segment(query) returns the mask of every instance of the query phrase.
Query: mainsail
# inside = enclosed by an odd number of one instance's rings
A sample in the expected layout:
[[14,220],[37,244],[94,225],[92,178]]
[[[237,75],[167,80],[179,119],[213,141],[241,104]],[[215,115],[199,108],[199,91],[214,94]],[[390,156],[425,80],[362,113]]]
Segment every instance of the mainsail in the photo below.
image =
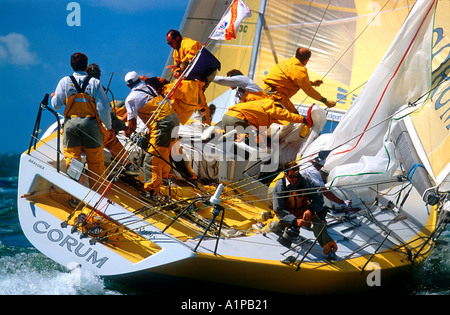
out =
[[[235,67],[255,80],[261,87],[263,76],[277,63],[293,56],[296,48],[300,46],[309,47],[313,54],[307,68],[312,80],[323,79],[325,83],[317,89],[326,97],[337,101],[338,105],[333,111],[329,111],[329,119],[338,121],[341,114],[347,110],[357,96],[386,51],[411,9],[415,1],[407,0],[357,0],[245,0],[246,5],[251,9],[252,16],[245,19],[240,26],[237,38],[230,41],[209,41],[208,49],[222,62],[222,71],[217,75],[223,75]],[[183,36],[189,37],[204,43],[230,4],[230,0],[191,0],[180,29]],[[231,92],[227,87],[211,84],[206,92],[207,101],[215,103],[218,108],[216,112],[217,117],[221,117],[232,98],[220,97],[224,92]],[[291,100],[297,105],[308,105],[315,102],[300,91]],[[225,99],[224,103],[219,103],[219,99]]]

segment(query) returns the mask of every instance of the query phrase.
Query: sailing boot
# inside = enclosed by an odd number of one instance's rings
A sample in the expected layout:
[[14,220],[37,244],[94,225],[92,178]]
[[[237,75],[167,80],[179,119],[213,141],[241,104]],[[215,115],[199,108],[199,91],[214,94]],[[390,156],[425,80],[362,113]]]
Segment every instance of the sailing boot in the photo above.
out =
[[334,241],[330,241],[332,242],[329,242],[323,246],[323,251],[326,256],[326,259],[329,260],[336,260],[337,258],[336,253],[338,248],[336,242]]
[[145,200],[153,203],[158,202],[158,195],[156,194],[154,190],[153,190],[143,193],[140,194],[140,197]]
[[294,226],[295,227],[286,228],[283,233],[278,239],[277,241],[282,245],[286,247],[290,247],[292,243],[297,243],[300,239],[300,232],[298,227]]

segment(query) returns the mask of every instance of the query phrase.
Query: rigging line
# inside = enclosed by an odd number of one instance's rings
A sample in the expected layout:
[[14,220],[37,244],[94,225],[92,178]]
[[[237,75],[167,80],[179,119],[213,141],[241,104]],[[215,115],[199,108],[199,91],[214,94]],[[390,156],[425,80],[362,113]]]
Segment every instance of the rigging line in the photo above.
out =
[[[170,204],[165,204],[159,207],[151,209],[151,207],[146,211],[150,210],[155,212],[151,214],[133,213],[124,217],[116,219],[113,219],[109,216],[104,213],[102,213],[108,221],[104,222],[98,226],[102,226],[111,223],[122,226],[133,231],[144,227],[154,225],[162,222],[168,219],[174,219],[175,215],[171,216],[164,212],[159,210],[165,207],[172,206],[174,203]],[[150,217],[157,214],[163,217],[162,219],[151,222],[147,221]],[[147,222],[147,224],[133,229],[129,228],[133,224],[140,223]],[[129,222],[126,224],[119,222],[128,219],[132,218],[137,216],[139,219]],[[199,232],[194,229],[187,223],[181,222],[180,224],[198,233]],[[187,198],[194,202],[202,199],[204,197],[194,197],[192,198]],[[192,210],[201,210],[202,208],[209,207],[207,204],[202,207],[198,208]],[[108,230],[104,231],[107,232],[117,229],[114,227]],[[122,234],[121,232],[116,234]]]
[[[336,100],[336,103],[347,98],[347,96],[351,94],[360,88],[368,82],[368,80],[364,82],[355,88],[351,91],[344,95],[340,98]],[[328,112],[331,109],[327,107],[327,108],[324,110]],[[326,76],[325,74],[324,78]]]
[[[151,223],[147,221],[148,223],[135,228],[130,228],[126,225],[122,224],[121,225],[127,229],[121,232],[113,233],[115,234],[108,235],[108,237],[124,234],[131,231],[137,233],[138,230],[144,228],[148,226],[153,226],[156,224],[161,223],[166,220],[170,219],[174,219],[176,216],[172,216],[165,215],[166,217],[152,223]],[[184,226],[188,229],[194,232],[195,232],[195,237],[199,235],[204,231],[200,231],[202,227],[197,223],[195,222],[191,222],[187,219],[190,224],[182,222],[178,224],[180,224]],[[115,230],[117,228],[112,228],[104,232],[108,232],[112,230]],[[200,209],[211,206],[204,206],[197,209]],[[188,236],[193,236],[194,234],[185,234]],[[146,222],[146,219],[143,219],[142,222]],[[134,223],[138,223],[133,221],[130,225]],[[176,238],[178,237],[176,237],[172,235],[172,237]],[[193,226],[192,225],[191,227],[192,223],[194,223]],[[198,228],[198,230],[196,229],[194,228]]]
[[[89,189],[88,193],[85,195],[81,201],[69,215],[68,219],[66,220],[69,220],[73,214],[82,204],[83,203],[85,203],[84,199],[85,200],[92,190],[93,189]],[[41,139],[39,139],[35,138],[41,142],[42,141],[42,144],[56,151],[57,150],[46,142],[43,142]],[[54,159],[50,157],[43,152],[38,150],[35,150],[38,152],[49,159],[50,161]],[[88,173],[86,177],[91,178]],[[41,161],[44,162],[43,160],[39,159]],[[36,158],[38,159],[39,158],[35,157]],[[92,198],[91,199],[92,201]]]
[[378,15],[382,13],[383,10],[390,1],[391,0],[388,0],[380,10],[373,18],[365,27],[357,36],[353,41],[341,55],[326,73],[323,77],[324,79],[329,73],[343,57],[348,51],[356,42],[359,38],[366,30],[371,24],[378,16]]
[[301,27],[299,31],[299,34],[295,43],[298,44],[299,41],[303,31],[304,25],[306,24],[306,20],[309,16],[312,6],[313,0],[310,0],[308,8],[306,13],[303,18],[303,23],[301,23]]
[[[390,181],[376,182],[361,184],[356,184],[343,186],[340,188],[345,189],[351,189],[368,187],[372,186],[376,184],[394,184],[389,190],[393,188],[397,180],[392,180]],[[311,188],[303,188],[292,190],[288,190],[291,192],[300,192],[294,196],[296,196],[314,194],[316,194],[318,189],[324,187],[313,187]],[[257,200],[259,201],[272,200],[275,198],[285,198],[283,197],[268,197],[267,193],[263,193],[259,194],[255,194],[251,196],[254,197],[262,196],[266,198],[261,198]],[[223,198],[222,201],[226,201],[230,199],[234,199],[238,196],[234,196],[227,198]],[[335,187],[331,187],[326,189],[332,191]],[[243,201],[239,203],[247,203],[250,201],[242,200]],[[233,203],[236,204],[240,204],[238,203]],[[372,203],[375,201],[371,202]]]
[[[107,174],[107,172],[110,167],[109,165],[109,167],[105,169],[104,173],[100,175],[104,176],[104,180],[102,181],[101,185],[104,185],[108,176],[111,175],[115,168],[114,166],[112,169],[111,169],[109,174]],[[126,155],[127,151],[125,150],[125,147],[124,145],[121,151],[124,150],[124,151],[122,156],[118,155],[119,156],[118,160],[116,156],[113,160],[114,161],[115,160],[122,161]],[[96,141],[91,135],[87,133],[83,130],[77,126],[74,126],[77,130],[93,140]],[[100,177],[96,182],[95,184],[98,184],[100,179]],[[129,150],[132,151],[133,147]],[[100,144],[103,146],[103,143]],[[102,126],[99,127],[102,128]],[[130,162],[132,162],[131,159]]]
[[[86,136],[90,138],[94,141],[98,143],[96,139],[95,139],[89,134],[77,126],[72,126],[74,127],[81,133],[82,133]],[[119,159],[117,160],[121,161],[125,156],[126,152],[126,151],[123,152],[123,156],[119,157]],[[112,174],[106,174],[107,169],[105,169],[105,171],[102,175],[108,176]],[[60,117],[64,118],[62,115],[58,114]],[[121,151],[125,149],[125,147],[124,145],[122,150],[121,148]],[[102,186],[105,182],[103,180]],[[103,143],[99,143],[102,145],[103,147]],[[115,161],[118,158],[114,158]],[[112,172],[114,169],[114,168],[110,171]],[[102,126],[99,127],[102,128]],[[131,159],[130,162],[132,162]],[[66,120],[65,123],[67,122]],[[97,181],[96,184],[98,183]],[[129,161],[129,158],[128,159]]]
[[[85,201],[84,201],[87,197],[93,190],[93,188],[90,188],[86,195],[85,195],[81,201],[73,211],[69,215],[68,220],[69,220],[75,211],[80,207],[82,203],[85,203]],[[45,142],[42,143],[50,147],[51,149],[56,150],[56,149],[52,147],[52,146]],[[97,178],[97,180],[94,185],[94,187],[97,185],[100,179],[101,178]],[[42,154],[51,160],[53,159],[49,157],[44,154],[43,152],[39,151]],[[87,177],[92,179],[94,178],[88,175],[90,174],[87,174]],[[98,189],[100,189],[104,183],[103,181],[102,183]],[[90,201],[87,202],[90,202],[94,196],[95,195],[92,195]],[[91,170],[87,170],[88,172],[92,172]]]
[[[396,180],[384,180],[386,181],[381,181],[367,182],[363,184],[350,184],[341,186],[340,185],[339,190],[344,189],[350,189],[361,188],[370,187],[376,184],[393,184],[386,193],[383,193],[383,195],[387,194],[395,185],[398,181]],[[267,193],[263,193],[259,194],[252,194],[252,197],[256,197],[261,196],[266,197],[264,198],[258,199],[258,201],[271,200],[273,200],[273,197],[267,197]],[[309,195],[308,189],[300,189],[296,190],[290,190],[293,191],[306,191]],[[326,188],[331,191],[339,189],[335,187],[333,187]],[[227,198],[221,199],[224,201],[231,199],[236,198],[236,196],[234,197]],[[309,188],[309,190],[316,190],[319,188]],[[247,203],[248,201],[243,200],[242,203]],[[371,202],[372,203],[375,201]]]
[[331,0],[329,0],[328,4],[325,10],[318,26],[319,27],[317,27],[312,39],[311,40],[310,45],[309,43],[308,49],[310,48],[313,42],[320,27],[324,19],[326,13],[327,13]]
[[115,188],[113,188],[113,191],[115,191],[119,193],[124,193],[122,194],[128,195],[128,197],[146,206],[151,205],[144,202],[144,201],[132,194],[126,190],[118,186],[115,186]]

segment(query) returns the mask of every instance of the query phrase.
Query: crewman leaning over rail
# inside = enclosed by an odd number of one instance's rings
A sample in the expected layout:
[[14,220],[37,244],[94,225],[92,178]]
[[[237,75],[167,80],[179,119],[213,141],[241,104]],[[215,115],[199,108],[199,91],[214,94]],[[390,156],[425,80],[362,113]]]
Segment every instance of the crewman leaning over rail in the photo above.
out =
[[257,136],[255,140],[257,144],[263,139],[259,136],[263,136],[268,128],[274,123],[285,125],[289,123],[304,123],[299,135],[304,138],[309,132],[313,123],[311,119],[288,111],[279,103],[269,98],[249,102],[241,103],[235,105],[229,108],[222,118],[222,127],[226,133],[230,132],[235,129],[238,131],[236,138],[239,141],[249,136],[248,130],[241,133],[235,128],[239,126],[245,129],[250,126],[256,128]]
[[52,106],[56,111],[65,105],[64,116],[65,117],[63,139],[63,151],[66,163],[66,168],[68,169],[73,159],[81,160],[81,153],[85,151],[88,168],[92,173],[89,177],[89,183],[91,188],[96,190],[100,188],[100,180],[105,170],[104,161],[104,154],[102,142],[102,135],[100,127],[102,123],[106,126],[107,132],[113,136],[114,132],[111,121],[111,106],[103,88],[99,80],[87,75],[86,71],[88,63],[88,57],[82,53],[78,52],[71,55],[71,66],[74,71],[73,75],[64,77],[59,82],[52,98]]
[[296,51],[295,56],[277,64],[271,69],[263,79],[263,89],[275,100],[279,101],[285,108],[291,112],[296,113],[298,112],[294,105],[290,99],[292,97],[301,89],[310,97],[325,104],[329,108],[336,106],[336,102],[329,100],[321,95],[313,86],[319,86],[324,82],[321,80],[316,80],[311,83],[306,66],[310,59],[311,55],[311,51],[306,48],[299,47]]
[[[184,80],[181,87],[178,88],[178,94],[189,94],[185,97],[187,100],[180,96],[175,96],[171,99],[173,100],[172,105],[180,118],[180,123],[184,124],[182,117],[186,116],[190,113],[187,121],[194,111],[197,111],[203,115],[205,124],[211,125],[211,119],[204,92],[206,88],[205,83],[198,80]],[[184,71],[188,65],[200,50],[202,48],[202,44],[192,39],[182,36],[177,30],[171,29],[166,35],[167,44],[174,49],[173,56],[174,64],[166,67],[172,69],[175,78],[178,78]]]
[[146,192],[140,195],[142,198],[150,201],[157,201],[163,177],[167,178],[170,171],[170,153],[171,143],[176,139],[176,129],[179,125],[179,120],[177,115],[170,105],[161,94],[163,84],[156,77],[147,79],[145,85],[140,79],[137,73],[133,71],[124,76],[127,85],[131,90],[125,102],[127,111],[128,127],[126,131],[127,136],[130,136],[137,126],[137,116],[146,124],[148,130],[149,142],[143,165],[144,167],[144,188]]

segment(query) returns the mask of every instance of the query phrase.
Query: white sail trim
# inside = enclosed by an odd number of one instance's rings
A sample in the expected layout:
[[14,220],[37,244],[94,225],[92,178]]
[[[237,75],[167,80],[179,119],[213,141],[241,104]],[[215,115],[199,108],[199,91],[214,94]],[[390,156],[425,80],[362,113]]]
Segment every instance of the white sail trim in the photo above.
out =
[[433,176],[433,171],[428,159],[425,151],[417,134],[416,130],[410,117],[409,116],[404,118],[405,126],[407,127],[408,133],[410,137],[414,144],[414,146],[418,155],[421,160],[423,166],[424,166],[428,173],[431,178],[437,183],[437,179]]

